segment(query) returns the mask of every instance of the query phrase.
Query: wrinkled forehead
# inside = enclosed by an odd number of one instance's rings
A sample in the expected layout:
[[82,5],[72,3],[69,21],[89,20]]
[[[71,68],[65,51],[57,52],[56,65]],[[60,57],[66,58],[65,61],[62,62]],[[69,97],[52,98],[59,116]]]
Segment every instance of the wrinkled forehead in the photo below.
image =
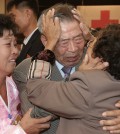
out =
[[72,37],[77,35],[81,35],[82,37],[82,29],[81,31],[80,26],[78,22],[79,21],[73,20],[75,21],[64,21],[60,22],[61,30],[61,38],[63,36],[67,36]]
[[73,28],[78,29],[81,33],[82,31],[80,28],[80,24],[77,20],[73,20],[69,21],[65,20],[64,21],[60,21],[60,25],[62,30],[64,29],[68,29],[69,27],[69,29]]

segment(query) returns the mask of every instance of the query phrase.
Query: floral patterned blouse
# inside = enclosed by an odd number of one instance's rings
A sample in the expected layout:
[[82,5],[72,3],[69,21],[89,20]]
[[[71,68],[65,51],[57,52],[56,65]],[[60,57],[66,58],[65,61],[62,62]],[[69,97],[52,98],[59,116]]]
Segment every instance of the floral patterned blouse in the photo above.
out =
[[6,77],[6,83],[7,91],[8,107],[2,98],[0,94],[0,134],[25,134],[24,130],[18,125],[17,124],[21,117],[20,108],[20,103],[18,95],[18,91],[16,86],[12,78],[13,77]]

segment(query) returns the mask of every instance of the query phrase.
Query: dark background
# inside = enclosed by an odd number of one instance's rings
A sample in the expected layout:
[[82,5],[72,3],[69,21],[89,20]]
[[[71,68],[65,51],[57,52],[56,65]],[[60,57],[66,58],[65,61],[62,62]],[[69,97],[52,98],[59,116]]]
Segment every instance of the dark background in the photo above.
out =
[[120,5],[120,0],[38,0],[39,2],[40,11],[42,11],[42,10],[47,8],[57,3],[69,3],[75,6],[82,5],[86,6],[85,5],[87,6],[88,5],[94,6],[92,5]]
[[[38,0],[39,4],[40,12],[41,14],[41,11],[57,3],[69,3],[75,6],[82,5],[86,6],[91,5],[91,6],[95,5],[93,6],[98,5],[120,5],[120,0]],[[5,0],[6,4],[8,4],[6,3],[10,0]]]

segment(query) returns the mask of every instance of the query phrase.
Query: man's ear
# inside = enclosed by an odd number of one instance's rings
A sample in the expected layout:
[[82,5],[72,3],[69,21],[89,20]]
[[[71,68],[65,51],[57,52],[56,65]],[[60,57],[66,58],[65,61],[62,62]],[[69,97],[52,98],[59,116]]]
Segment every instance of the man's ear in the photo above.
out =
[[43,35],[42,34],[40,38],[41,40],[43,45],[46,46],[47,42],[47,40],[45,36]]
[[24,11],[26,15],[27,18],[30,18],[31,16],[32,11],[30,9],[26,8],[25,10],[24,8]]

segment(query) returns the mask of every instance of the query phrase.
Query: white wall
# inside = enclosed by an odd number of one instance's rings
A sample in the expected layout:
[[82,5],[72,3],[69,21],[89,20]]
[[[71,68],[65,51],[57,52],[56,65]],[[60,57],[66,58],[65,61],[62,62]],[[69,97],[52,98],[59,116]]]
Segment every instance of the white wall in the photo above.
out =
[[91,24],[92,20],[100,20],[101,11],[107,11],[105,10],[109,11],[110,15],[110,19],[115,20],[117,19],[119,24],[120,22],[120,6],[78,6],[77,8],[80,12],[86,21],[89,26],[91,27],[92,23]]
[[4,15],[5,11],[5,0],[0,0],[0,13],[3,13]]

